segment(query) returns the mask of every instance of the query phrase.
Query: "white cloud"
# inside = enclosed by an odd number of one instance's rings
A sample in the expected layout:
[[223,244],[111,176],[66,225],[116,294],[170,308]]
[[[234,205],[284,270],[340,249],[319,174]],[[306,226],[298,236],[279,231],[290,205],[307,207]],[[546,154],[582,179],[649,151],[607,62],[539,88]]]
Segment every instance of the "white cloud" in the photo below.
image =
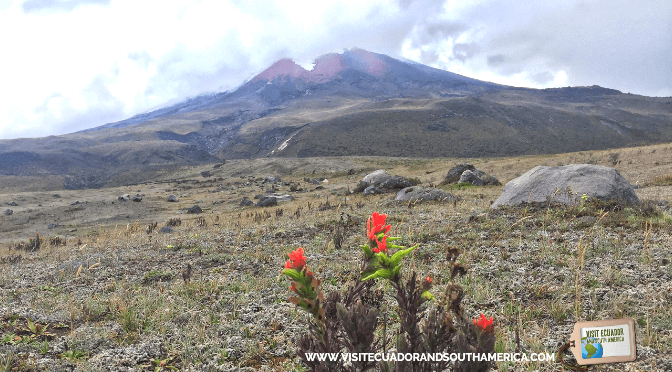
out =
[[205,0],[201,1],[63,0],[54,1],[38,0],[14,1],[0,0],[0,32],[3,36],[3,68],[0,72],[3,89],[0,93],[0,138],[61,134],[120,120],[173,100],[210,91],[230,90],[282,58],[291,57],[308,69],[316,56],[358,47],[396,57],[404,57],[475,78],[514,86],[545,87],[594,84],[647,95],[671,95],[672,77],[670,62],[672,55],[672,3],[666,0],[637,2],[623,0],[565,1],[538,2],[431,0],[385,1],[285,1]]

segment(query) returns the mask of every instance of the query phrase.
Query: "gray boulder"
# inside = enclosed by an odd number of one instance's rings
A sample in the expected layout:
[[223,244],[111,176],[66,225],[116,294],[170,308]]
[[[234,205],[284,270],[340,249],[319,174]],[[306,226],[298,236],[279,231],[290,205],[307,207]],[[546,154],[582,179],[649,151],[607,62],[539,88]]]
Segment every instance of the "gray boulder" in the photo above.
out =
[[381,194],[384,192],[376,186],[375,185],[371,185],[364,189],[363,194],[366,195],[370,195]]
[[278,176],[268,176],[267,178],[266,176],[263,182],[264,183],[268,183],[273,184],[282,182],[281,178]]
[[[537,166],[519,177],[508,182],[504,187],[501,195],[491,206],[492,210],[502,205],[515,205],[526,202],[539,202],[554,201],[569,205],[578,202],[584,193],[589,197],[604,200],[616,200],[628,204],[641,204],[632,186],[628,181],[624,179],[616,169],[603,166],[584,164],[571,164],[571,165],[555,167]],[[572,195],[567,192],[571,189]]]
[[187,209],[187,213],[190,214],[198,214],[202,213],[202,210],[200,206],[196,205],[193,206]]
[[240,206],[250,206],[254,205],[254,202],[250,200],[247,197],[243,197],[240,202],[239,205]]
[[275,197],[271,196],[268,196],[264,197],[258,202],[256,204],[257,207],[264,207],[277,206],[277,200]]
[[413,183],[401,176],[392,176],[384,170],[377,170],[365,176],[354,190],[355,193],[362,192],[367,195],[381,193],[398,190],[406,187],[413,186]]
[[130,196],[127,194],[121,196],[120,197],[119,195],[118,200],[123,201],[128,201],[130,200]]
[[483,186],[484,182],[481,177],[485,175],[485,173],[479,170],[473,170],[466,169],[462,174],[459,179],[458,183],[469,183],[476,186]]
[[274,197],[278,203],[281,202],[288,202],[294,200],[294,197],[288,194],[273,193],[273,194],[268,195],[265,197]]
[[167,201],[170,202],[178,202],[179,200],[177,196],[173,194],[172,194],[168,196]]
[[392,176],[384,170],[377,170],[368,174],[361,180],[353,192],[357,193],[362,192],[371,186],[378,185],[388,180]]
[[397,175],[396,175],[389,178],[385,181],[380,184],[380,187],[383,189],[397,190],[412,186],[415,186],[412,182],[405,178]]
[[384,170],[380,169],[368,174],[361,181],[367,184],[370,185],[380,184],[391,178],[391,175]]
[[445,177],[443,182],[444,184],[457,183],[464,171],[469,170],[473,171],[476,169],[473,165],[465,163],[461,163],[451,168]]
[[397,193],[394,200],[397,201],[406,201],[417,202],[432,201],[436,200],[439,201],[452,202],[459,199],[459,198],[449,193],[439,189],[413,186],[414,187],[408,187],[401,190]]
[[462,163],[451,168],[441,184],[466,183],[470,183],[476,186],[492,185],[497,186],[502,184],[494,177],[480,170],[476,169],[472,164]]
[[131,198],[131,200],[134,202],[140,202],[142,201],[142,197],[138,195],[136,195]]
[[9,209],[5,210],[4,214],[7,215],[11,215],[13,214],[13,210]]

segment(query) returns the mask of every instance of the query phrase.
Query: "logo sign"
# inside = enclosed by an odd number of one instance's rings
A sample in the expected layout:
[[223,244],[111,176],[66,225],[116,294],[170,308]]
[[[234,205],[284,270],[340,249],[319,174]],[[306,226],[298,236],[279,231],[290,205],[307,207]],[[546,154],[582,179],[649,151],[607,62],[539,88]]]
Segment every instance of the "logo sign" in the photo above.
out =
[[583,365],[634,361],[636,358],[636,350],[634,324],[636,322],[631,318],[618,319],[586,322],[579,322],[575,324],[573,333],[571,339],[573,342],[570,348],[576,359],[579,365]]

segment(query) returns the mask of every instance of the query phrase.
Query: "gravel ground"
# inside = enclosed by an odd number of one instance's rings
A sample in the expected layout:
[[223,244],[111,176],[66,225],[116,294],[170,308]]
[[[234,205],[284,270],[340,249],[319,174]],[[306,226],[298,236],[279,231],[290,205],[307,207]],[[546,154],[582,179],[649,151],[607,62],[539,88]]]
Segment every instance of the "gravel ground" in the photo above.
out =
[[[259,208],[207,217],[205,226],[192,221],[176,228],[175,234],[146,234],[143,228],[128,228],[82,238],[82,246],[48,247],[33,253],[12,251],[0,258],[0,363],[20,371],[124,371],[152,370],[217,371],[302,371],[293,342],[307,330],[308,315],[288,303],[288,282],[279,275],[288,251],[304,246],[309,266],[323,280],[322,291],[340,290],[358,275],[364,225],[342,221],[365,221],[372,211],[387,212],[393,235],[403,237],[404,245],[421,244],[409,259],[405,271],[434,276],[438,298],[448,281],[446,247],[457,247],[462,251],[461,260],[469,272],[456,281],[466,289],[465,310],[474,318],[481,312],[496,319],[497,352],[556,352],[568,339],[576,321],[632,317],[636,319],[637,361],[629,363],[595,366],[589,370],[614,371],[671,371],[672,367],[672,240],[670,233],[672,220],[664,209],[650,215],[628,209],[610,211],[605,217],[600,210],[566,208],[487,210],[487,202],[473,193],[465,193],[461,204],[423,204],[413,207],[393,203],[383,196],[362,199],[362,203],[345,208],[287,205],[279,216],[272,207],[261,217]],[[533,364],[497,362],[492,369],[506,371],[562,371],[558,362]],[[395,306],[386,283],[380,282],[376,289],[389,292],[382,302],[390,315]],[[336,226],[340,226],[344,241],[339,249],[335,243]],[[187,263],[192,267],[190,278],[184,275]],[[31,330],[29,322],[46,328]]]

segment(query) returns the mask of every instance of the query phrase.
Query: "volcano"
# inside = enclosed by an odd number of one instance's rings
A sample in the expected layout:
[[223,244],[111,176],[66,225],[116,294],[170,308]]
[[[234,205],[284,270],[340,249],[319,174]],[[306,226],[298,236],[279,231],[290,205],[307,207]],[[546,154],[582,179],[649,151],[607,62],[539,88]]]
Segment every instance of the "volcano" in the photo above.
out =
[[67,188],[96,187],[124,183],[146,176],[147,172],[171,166],[219,162],[225,159],[265,157],[305,157],[362,155],[417,157],[491,157],[596,150],[672,141],[672,98],[654,98],[621,93],[617,90],[597,86],[544,89],[516,88],[478,80],[413,62],[399,60],[385,55],[356,48],[317,57],[310,71],[289,59],[281,59],[232,91],[205,94],[150,112],[76,133],[43,138],[0,141],[0,175],[31,176],[52,175],[62,177]]

